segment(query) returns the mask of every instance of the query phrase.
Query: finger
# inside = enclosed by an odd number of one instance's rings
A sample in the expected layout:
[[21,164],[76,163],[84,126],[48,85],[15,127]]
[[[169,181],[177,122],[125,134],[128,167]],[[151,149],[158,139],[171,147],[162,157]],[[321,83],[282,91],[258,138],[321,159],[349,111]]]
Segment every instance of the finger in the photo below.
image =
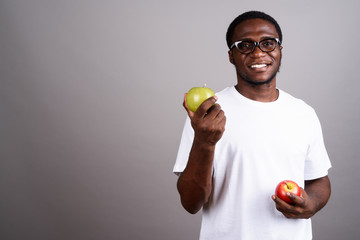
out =
[[225,131],[226,120],[226,116],[224,115],[219,123],[220,126],[223,126],[223,131]]
[[220,126],[226,127],[225,126],[226,122],[226,118],[225,113],[223,110],[220,110],[216,117],[216,118],[218,122],[217,124]]
[[295,218],[295,213],[294,215],[295,209],[294,211],[294,206],[289,204],[281,199],[277,196],[276,195],[272,195],[272,199],[273,199],[276,205],[276,209],[284,215],[285,217],[290,218]]
[[276,207],[279,211],[284,213],[285,212],[289,212],[290,210],[293,206],[290,204],[286,202],[277,196],[275,195],[273,195],[272,198],[274,201],[276,205]]
[[285,212],[284,208],[285,204],[286,203],[275,195],[272,195],[272,198],[275,203],[275,206],[277,210],[283,213],[284,212]]
[[295,204],[293,205],[297,205],[302,206],[304,203],[304,198],[300,197],[293,193],[289,192],[286,193],[288,198]]
[[272,199],[273,199],[277,206],[283,206],[287,203],[281,199],[277,196],[276,195],[272,195]]
[[284,201],[277,196],[276,195],[272,195],[272,198],[276,205],[276,207],[280,212],[282,208],[283,210],[283,206],[287,205],[286,204],[285,201]]
[[204,101],[198,108],[195,113],[199,118],[201,118],[205,117],[205,116],[211,107],[214,105],[218,98],[215,96],[213,96]]
[[[219,118],[219,114],[222,112],[221,107],[219,104],[214,104],[214,106],[213,104],[207,112],[206,117],[206,118],[215,119],[215,118]],[[220,116],[221,118],[221,115]]]
[[226,120],[225,114],[223,110],[221,108],[216,117],[218,119],[219,123],[220,123],[225,120]]
[[186,101],[187,95],[187,93],[184,94],[183,106],[187,112],[189,117],[192,118],[193,118],[194,114],[195,113],[191,111],[188,106]]

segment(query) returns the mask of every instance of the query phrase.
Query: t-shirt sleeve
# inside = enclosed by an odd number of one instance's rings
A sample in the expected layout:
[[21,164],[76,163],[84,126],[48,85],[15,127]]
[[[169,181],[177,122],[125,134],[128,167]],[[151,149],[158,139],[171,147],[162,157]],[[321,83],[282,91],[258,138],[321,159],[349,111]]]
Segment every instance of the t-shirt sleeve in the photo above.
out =
[[309,145],[305,162],[305,180],[310,180],[319,178],[328,175],[328,171],[331,167],[331,163],[327,152],[324,144],[323,135],[320,122],[314,110],[310,130],[310,136],[311,134]]
[[176,161],[173,170],[174,173],[178,175],[182,173],[186,166],[188,161],[189,155],[191,148],[194,136],[194,132],[189,117],[187,117],[181,138],[180,145],[178,151]]

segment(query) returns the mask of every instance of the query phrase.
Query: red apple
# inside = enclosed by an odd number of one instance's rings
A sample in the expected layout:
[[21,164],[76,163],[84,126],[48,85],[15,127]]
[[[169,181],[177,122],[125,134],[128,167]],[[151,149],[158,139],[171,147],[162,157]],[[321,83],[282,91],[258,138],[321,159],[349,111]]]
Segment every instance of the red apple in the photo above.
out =
[[193,112],[195,112],[200,105],[206,100],[211,97],[215,95],[213,91],[209,88],[205,87],[207,86],[205,85],[202,87],[194,87],[189,90],[186,97],[186,102],[189,109]]
[[275,194],[281,199],[290,204],[291,204],[294,202],[286,196],[287,191],[288,192],[291,192],[297,195],[297,196],[301,196],[301,190],[299,186],[296,182],[289,180],[283,180],[285,181],[281,181],[277,186],[275,190]]

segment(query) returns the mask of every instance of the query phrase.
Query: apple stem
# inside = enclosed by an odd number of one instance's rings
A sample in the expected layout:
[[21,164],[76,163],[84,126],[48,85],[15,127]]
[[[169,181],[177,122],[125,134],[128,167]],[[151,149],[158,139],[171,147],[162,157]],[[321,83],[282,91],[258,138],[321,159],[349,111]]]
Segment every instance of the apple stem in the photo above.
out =
[[206,86],[206,82],[203,86],[204,89]]
[[288,189],[290,189],[290,187],[286,181],[284,181]]

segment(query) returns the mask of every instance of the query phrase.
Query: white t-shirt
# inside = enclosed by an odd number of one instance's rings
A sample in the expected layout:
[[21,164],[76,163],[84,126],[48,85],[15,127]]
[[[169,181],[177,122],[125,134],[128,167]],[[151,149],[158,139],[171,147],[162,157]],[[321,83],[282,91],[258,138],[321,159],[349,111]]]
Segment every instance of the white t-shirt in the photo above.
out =
[[[216,146],[213,167],[213,190],[208,203],[203,208],[202,224],[200,235],[200,240],[237,240],[241,239],[250,240],[269,240],[296,239],[303,240],[312,239],[311,219],[287,219],[275,208],[275,204],[271,198],[275,191],[276,185],[283,180],[293,180],[304,188],[304,181],[319,178],[327,175],[331,164],[325,148],[320,123],[314,110],[301,100],[295,98],[280,89],[277,101],[265,103],[251,100],[243,96],[233,87],[229,87],[216,94],[219,103],[224,111],[227,119],[224,133]],[[192,144],[194,134],[189,118],[187,118],[173,172],[180,173],[185,169]]]

